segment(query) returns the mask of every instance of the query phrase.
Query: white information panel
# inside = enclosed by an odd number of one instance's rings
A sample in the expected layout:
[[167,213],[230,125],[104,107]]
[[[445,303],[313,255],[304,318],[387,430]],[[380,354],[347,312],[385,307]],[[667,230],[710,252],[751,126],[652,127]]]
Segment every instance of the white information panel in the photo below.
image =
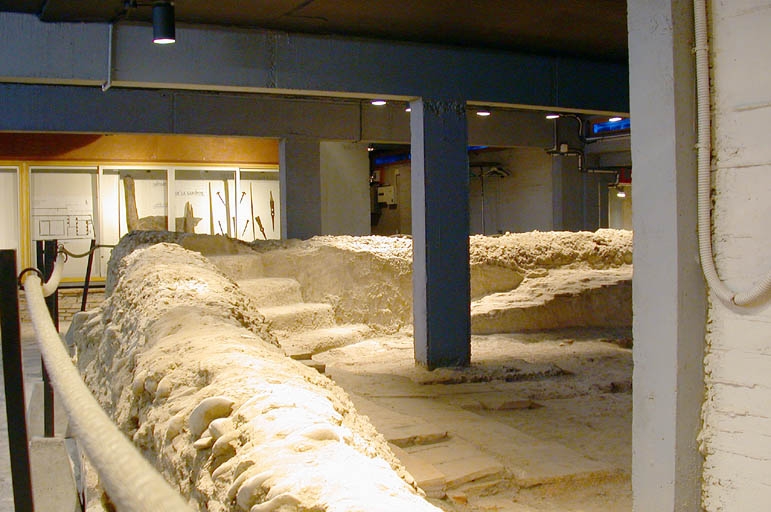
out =
[[[86,168],[34,168],[30,169],[31,233],[33,242],[42,240],[58,240],[72,253],[83,253],[88,251],[91,239],[96,239],[94,221],[94,201],[97,179],[96,169]],[[85,278],[87,258],[69,258],[65,264],[63,274],[65,278]],[[36,244],[33,243],[32,252],[34,258]]]

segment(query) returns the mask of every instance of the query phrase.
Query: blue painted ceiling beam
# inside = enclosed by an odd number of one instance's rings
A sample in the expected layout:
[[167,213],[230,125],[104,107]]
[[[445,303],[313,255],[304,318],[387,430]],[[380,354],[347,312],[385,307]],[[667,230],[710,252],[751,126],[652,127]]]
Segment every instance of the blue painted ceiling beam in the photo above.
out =
[[160,47],[151,43],[151,27],[144,25],[120,24],[115,27],[112,39],[112,74],[108,77],[108,56],[110,52],[110,32],[107,24],[45,23],[30,14],[0,13],[0,81],[11,82],[70,85],[97,85],[110,80],[112,87],[130,87],[366,97],[379,96],[404,98],[431,97],[459,98],[478,103],[624,113],[628,111],[628,67],[624,64],[496,51],[254,30],[201,26],[177,26],[177,44]]

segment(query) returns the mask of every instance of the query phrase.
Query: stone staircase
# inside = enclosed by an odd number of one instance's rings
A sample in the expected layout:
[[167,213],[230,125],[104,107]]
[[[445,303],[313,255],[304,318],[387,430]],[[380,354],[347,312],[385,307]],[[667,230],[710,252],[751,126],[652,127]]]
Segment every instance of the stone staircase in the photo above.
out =
[[323,364],[312,361],[313,355],[335,348],[358,342],[371,334],[372,330],[364,324],[337,325],[333,307],[325,303],[307,303],[303,301],[300,284],[296,280],[288,278],[249,278],[236,281],[240,288],[255,299],[260,311],[269,323],[272,331],[277,337],[287,355],[316,368],[323,373]]
[[[329,372],[336,382],[347,390],[358,411],[367,416],[389,443],[394,453],[429,498],[446,500],[462,508],[470,497],[491,494],[512,484],[520,488],[530,488],[552,484],[600,481],[618,474],[620,469],[583,456],[560,444],[541,440],[491,419],[476,414],[463,393],[450,403],[437,401],[408,390],[394,395],[377,396],[351,391],[358,388],[355,380],[348,381],[343,371],[331,366]],[[373,336],[373,331],[365,324],[338,325],[333,307],[329,304],[304,302],[300,283],[292,278],[260,277],[253,271],[234,276],[230,260],[227,271],[243,291],[253,297],[287,355],[325,374],[327,369],[322,361],[314,360],[314,356],[332,349],[354,344]],[[627,275],[601,275],[590,280],[575,279],[576,290],[562,296],[545,293],[537,304],[527,304],[514,294],[495,294],[475,303],[476,331],[500,331],[522,327],[518,317],[528,311],[544,322],[554,322],[555,310],[581,310],[584,303],[591,303],[593,294],[609,292],[627,294]],[[529,512],[535,509],[509,501],[506,510]],[[492,453],[485,448],[490,439],[499,439],[496,452]],[[534,280],[531,285],[538,286],[540,281]]]
[[[359,412],[368,416],[390,444],[393,451],[429,497],[440,498],[454,494],[462,494],[465,487],[469,485],[483,488],[498,485],[505,476],[506,467],[494,457],[478,449],[475,445],[420,417],[404,414],[349,392]],[[250,278],[236,281],[241,289],[252,296],[288,355],[324,373],[324,364],[313,360],[314,355],[363,340],[372,334],[372,330],[364,324],[336,325],[333,307],[328,304],[303,302],[299,283],[293,279],[281,278]]]

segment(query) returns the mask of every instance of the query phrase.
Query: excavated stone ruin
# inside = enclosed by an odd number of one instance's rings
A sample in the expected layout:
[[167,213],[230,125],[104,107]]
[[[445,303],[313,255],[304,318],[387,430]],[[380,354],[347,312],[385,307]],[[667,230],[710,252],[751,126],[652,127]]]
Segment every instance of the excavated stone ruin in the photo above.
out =
[[[100,308],[75,316],[68,338],[75,348],[78,367],[96,396],[121,428],[179,491],[201,510],[217,511],[310,510],[439,510],[429,502],[367,418],[358,414],[345,392],[318,371],[286,355],[312,354],[357,342],[373,334],[394,332],[411,326],[411,240],[406,237],[316,237],[307,241],[259,242],[249,245],[221,237],[183,233],[135,232],[127,235],[113,251],[106,288],[108,297]],[[506,332],[596,326],[631,327],[632,236],[626,231],[602,230],[595,233],[533,233],[471,238],[472,331],[479,333]]]

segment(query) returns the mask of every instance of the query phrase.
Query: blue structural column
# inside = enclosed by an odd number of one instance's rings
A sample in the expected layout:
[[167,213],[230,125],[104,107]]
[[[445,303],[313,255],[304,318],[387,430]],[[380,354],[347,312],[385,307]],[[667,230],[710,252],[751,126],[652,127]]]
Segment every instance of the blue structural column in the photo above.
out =
[[320,172],[320,152],[318,140],[291,137],[283,139],[280,144],[280,178],[282,238],[292,238],[305,239],[321,234],[321,195]]
[[467,366],[470,362],[470,281],[469,258],[469,178],[467,144],[467,127],[465,102],[421,99],[411,102],[412,227],[413,237],[413,309],[416,362],[430,369],[452,366]]

